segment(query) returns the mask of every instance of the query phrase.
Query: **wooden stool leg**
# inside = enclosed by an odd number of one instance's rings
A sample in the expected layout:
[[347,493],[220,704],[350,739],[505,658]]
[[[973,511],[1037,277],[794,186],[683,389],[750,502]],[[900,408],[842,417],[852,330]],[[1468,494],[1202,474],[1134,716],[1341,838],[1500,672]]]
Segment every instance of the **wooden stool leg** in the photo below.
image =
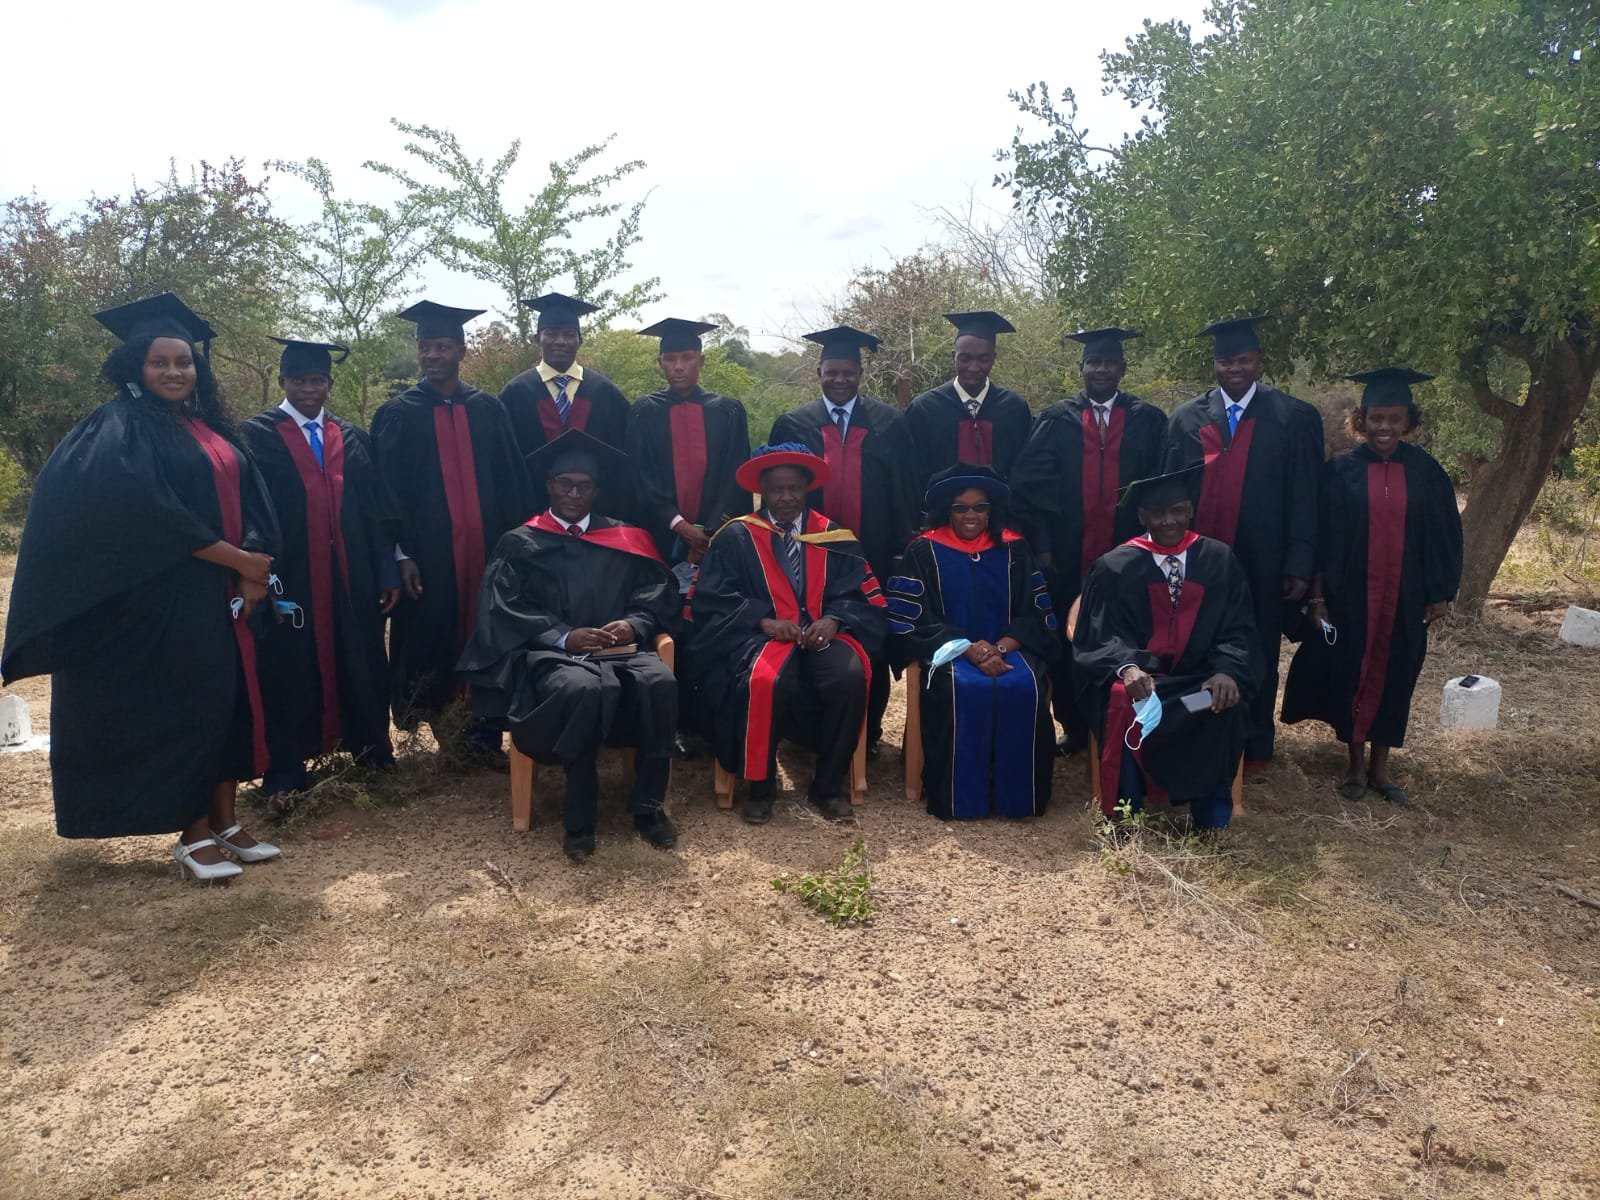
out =
[[714,790],[717,807],[721,809],[731,809],[733,805],[734,777],[723,768],[719,760],[714,759]]
[[850,801],[851,805],[860,805],[864,800],[867,790],[866,728],[864,726],[852,759]]
[[1088,778],[1091,792],[1098,807],[1100,796],[1100,756],[1097,736],[1092,732],[1088,734],[1087,749],[1088,760],[1087,767]]
[[902,758],[905,772],[904,789],[907,800],[914,804],[920,802],[922,793],[923,753],[920,712],[922,669],[920,663],[913,663],[906,668],[903,678],[906,690],[905,719],[902,743]]
[[1233,816],[1245,815],[1246,810],[1242,800],[1243,790],[1244,768],[1242,757],[1239,766],[1233,781],[1231,789]]
[[525,832],[530,829],[532,797],[537,765],[531,758],[520,751],[513,744],[510,749],[511,796],[513,824],[514,832]]

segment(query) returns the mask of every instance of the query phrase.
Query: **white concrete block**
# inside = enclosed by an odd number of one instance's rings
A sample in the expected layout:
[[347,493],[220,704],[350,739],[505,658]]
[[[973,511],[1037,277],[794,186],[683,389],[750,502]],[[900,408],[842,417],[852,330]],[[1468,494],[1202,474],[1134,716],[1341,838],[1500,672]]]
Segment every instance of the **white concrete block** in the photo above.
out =
[[[1480,676],[1451,678],[1444,686],[1440,715],[1441,725],[1446,728],[1467,729],[1491,729],[1497,726],[1502,694],[1501,686],[1496,680]],[[1463,680],[1470,678],[1474,680],[1470,687],[1463,685]]]
[[32,737],[31,720],[26,702],[20,696],[0,696],[0,746],[21,745]]
[[1600,612],[1575,606],[1567,608],[1561,627],[1559,636],[1562,640],[1574,645],[1586,647],[1600,647]]

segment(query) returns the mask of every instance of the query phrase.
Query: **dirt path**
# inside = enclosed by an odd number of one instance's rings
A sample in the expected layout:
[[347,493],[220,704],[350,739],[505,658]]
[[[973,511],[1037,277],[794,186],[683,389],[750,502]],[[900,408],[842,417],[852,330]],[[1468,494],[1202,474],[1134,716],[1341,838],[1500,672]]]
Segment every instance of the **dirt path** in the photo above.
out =
[[[54,838],[43,756],[0,755],[0,1197],[260,1197],[1575,1197],[1599,1195],[1600,914],[1556,893],[1553,883],[1600,892],[1600,749],[1592,726],[1560,732],[1560,715],[1600,711],[1596,660],[1554,640],[1556,613],[1446,631],[1418,690],[1414,745],[1396,756],[1415,805],[1340,804],[1330,786],[1343,752],[1310,728],[1286,731],[1282,756],[1215,858],[1153,838],[1107,850],[1085,812],[1081,759],[1058,766],[1056,806],[1039,821],[944,826],[904,801],[893,749],[876,765],[856,829],[830,827],[788,802],[763,830],[714,809],[705,762],[674,768],[678,853],[652,853],[613,811],[593,862],[575,869],[562,856],[548,777],[528,835],[511,833],[504,776],[436,777],[413,765],[420,798],[404,810],[340,804],[285,841],[286,856],[225,887],[180,886],[162,838],[75,844]],[[770,885],[775,875],[836,865],[856,835],[867,839],[879,916],[866,928],[832,929]],[[1447,669],[1496,675],[1508,691],[1502,730],[1477,737],[1439,735],[1436,698]],[[47,687],[31,680],[18,688],[46,727]]]

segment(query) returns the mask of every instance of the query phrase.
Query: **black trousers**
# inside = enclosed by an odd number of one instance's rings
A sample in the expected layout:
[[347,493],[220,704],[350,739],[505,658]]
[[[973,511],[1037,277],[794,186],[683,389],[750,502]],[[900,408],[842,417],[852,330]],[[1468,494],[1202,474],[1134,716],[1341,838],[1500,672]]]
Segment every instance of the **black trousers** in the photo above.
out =
[[837,640],[821,651],[796,649],[780,673],[774,689],[774,735],[769,756],[767,780],[751,782],[751,797],[770,798],[775,792],[777,743],[781,737],[815,750],[817,758],[809,795],[814,801],[842,796],[866,711],[868,685],[860,659],[850,645]]
[[883,721],[889,701],[892,682],[891,669],[887,661],[873,660],[871,664],[871,677],[867,708],[867,736],[869,744],[881,741],[883,730]]

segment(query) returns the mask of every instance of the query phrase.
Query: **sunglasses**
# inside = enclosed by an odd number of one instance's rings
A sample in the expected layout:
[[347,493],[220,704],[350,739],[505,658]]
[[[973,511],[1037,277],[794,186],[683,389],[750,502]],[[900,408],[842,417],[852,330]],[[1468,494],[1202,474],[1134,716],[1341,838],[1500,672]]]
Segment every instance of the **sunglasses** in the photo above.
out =
[[981,502],[972,504],[952,503],[949,510],[952,515],[964,515],[970,513],[981,515],[987,515],[991,510],[992,505],[988,502]]
[[563,494],[592,495],[597,491],[597,485],[589,481],[573,481],[557,477],[548,480],[549,487],[556,492]]

